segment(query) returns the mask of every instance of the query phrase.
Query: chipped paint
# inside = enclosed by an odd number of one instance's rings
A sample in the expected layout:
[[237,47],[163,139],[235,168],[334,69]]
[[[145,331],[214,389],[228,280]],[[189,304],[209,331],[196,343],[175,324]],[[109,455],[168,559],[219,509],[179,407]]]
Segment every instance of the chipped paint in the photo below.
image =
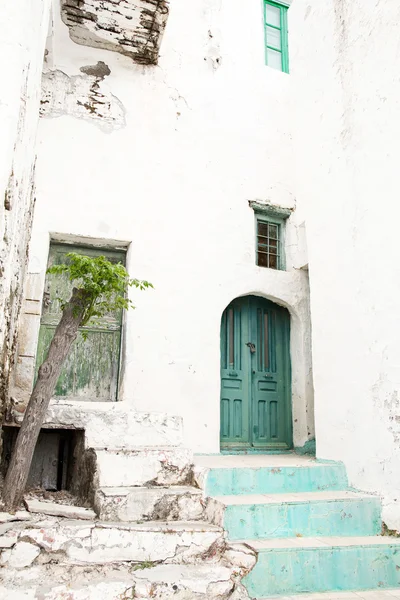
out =
[[[109,90],[103,82],[105,69],[101,69],[101,75],[89,75],[83,74],[70,77],[60,70],[50,71],[43,74],[42,85],[42,94],[40,112],[40,116],[53,118],[67,115],[93,123],[106,133],[125,127],[125,110],[122,104]],[[93,68],[88,70],[93,73]]]
[[160,44],[167,20],[169,11],[169,0],[126,0],[99,2],[95,0],[62,0],[61,13],[64,23],[68,26],[71,38],[76,43],[97,48],[102,48],[123,54],[131,58],[137,63],[152,65],[157,63]]

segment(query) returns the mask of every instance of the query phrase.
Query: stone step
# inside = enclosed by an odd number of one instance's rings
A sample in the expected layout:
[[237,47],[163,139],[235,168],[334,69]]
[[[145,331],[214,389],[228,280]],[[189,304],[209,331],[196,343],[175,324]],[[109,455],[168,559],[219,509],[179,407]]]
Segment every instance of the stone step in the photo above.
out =
[[192,454],[190,450],[183,448],[151,448],[137,448],[133,450],[96,450],[98,487],[124,487],[156,485],[185,485],[190,484],[193,478],[192,471]]
[[113,523],[97,521],[73,521],[65,519],[47,518],[15,523],[6,523],[7,528],[0,540],[0,547],[5,548],[1,555],[0,564],[12,568],[21,568],[46,561],[51,561],[63,564],[99,564],[133,562],[137,563],[150,562],[191,563],[201,558],[214,544],[223,542],[223,531],[217,526],[202,522],[147,522],[142,524],[132,523]]
[[[70,600],[119,600],[131,598],[161,600],[180,598],[203,600],[221,600],[221,598],[231,598],[236,586],[231,568],[217,565],[178,565],[170,564],[135,570],[130,566],[115,567],[109,566],[99,571],[98,567],[84,567],[84,573],[82,567],[64,567],[61,573],[59,567],[51,565],[31,568],[25,571],[21,582],[21,571],[7,569],[0,587],[0,597],[9,600],[59,600],[63,598]],[[235,600],[242,600],[248,596],[242,592]]]
[[101,520],[110,521],[146,521],[153,520],[172,521],[176,520],[189,521],[196,521],[204,518],[205,503],[203,499],[201,490],[188,486],[177,486],[167,487],[159,486],[154,488],[140,487],[103,487],[96,491],[94,504],[97,515]]
[[371,589],[380,590],[386,588],[395,588],[400,586],[400,538],[371,536],[365,537],[285,538],[268,540],[246,541],[245,543],[258,553],[258,559],[254,569],[242,580],[251,598],[259,599],[271,596],[284,596],[303,593],[350,591]]
[[[345,591],[341,592],[326,592],[310,594],[299,594],[292,597],[281,597],[281,600],[391,600],[400,599],[400,588],[393,588],[385,590],[358,590],[354,592]],[[272,598],[276,599],[276,597],[262,598],[261,600],[272,600]]]
[[287,494],[220,496],[208,499],[206,514],[208,521],[225,528],[230,540],[316,536],[361,536],[378,535],[381,531],[381,503],[379,497],[351,491],[326,491],[322,492],[307,492]]
[[226,455],[220,455],[198,456],[194,457],[196,482],[204,490],[207,496],[250,494],[291,493],[302,492],[332,490],[348,490],[348,482],[345,468],[343,464],[338,462],[321,462],[309,457],[289,453],[277,455],[248,455],[244,456]]
[[131,403],[124,401],[112,403],[63,400],[59,399],[52,401],[46,414],[44,426],[54,428],[72,428],[85,430],[85,448],[122,450],[127,450],[150,446],[167,447],[176,447],[182,443],[183,435],[183,426],[181,417],[170,416],[163,413],[153,413],[137,412],[133,410]]

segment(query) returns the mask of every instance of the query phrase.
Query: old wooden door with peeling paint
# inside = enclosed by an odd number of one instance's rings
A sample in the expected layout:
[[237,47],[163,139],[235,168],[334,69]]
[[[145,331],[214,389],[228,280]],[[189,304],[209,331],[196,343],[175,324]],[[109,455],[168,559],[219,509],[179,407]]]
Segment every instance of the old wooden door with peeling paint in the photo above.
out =
[[[95,324],[89,324],[83,328],[87,335],[86,340],[79,334],[69,354],[56,387],[55,395],[57,396],[96,401],[115,401],[117,397],[121,339],[122,311],[116,311],[96,320]],[[36,363],[38,368],[42,363],[61,316],[60,304],[57,299],[68,300],[71,295],[72,285],[66,275],[51,275],[46,276],[44,303],[40,328]],[[121,262],[125,265],[125,252],[106,249],[101,249],[59,244],[52,244],[50,248],[48,266],[66,262],[66,254],[71,251],[88,256],[106,256],[111,262]]]
[[290,318],[287,310],[267,300],[254,296],[246,296],[235,300],[228,306],[223,315],[221,325],[221,450],[263,451],[289,449],[292,445],[289,331],[290,325]]

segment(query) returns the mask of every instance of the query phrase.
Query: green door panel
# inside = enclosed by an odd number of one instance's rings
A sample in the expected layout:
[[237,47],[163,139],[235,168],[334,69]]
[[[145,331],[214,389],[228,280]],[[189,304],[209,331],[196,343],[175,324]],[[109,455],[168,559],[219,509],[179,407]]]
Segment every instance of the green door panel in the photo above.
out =
[[242,351],[242,346],[248,336],[248,320],[242,316],[246,308],[240,302],[229,306],[223,315],[221,327],[221,439],[224,444],[247,447],[250,433],[249,426],[250,408],[247,401],[250,379],[246,361]]
[[[85,341],[82,335],[78,335],[68,356],[57,384],[55,394],[57,396],[100,401],[112,401],[117,399],[122,319],[122,311],[116,311],[96,320],[94,324],[90,323],[83,328],[87,337]],[[43,362],[61,315],[60,302],[56,299],[69,300],[73,286],[65,274],[59,275],[47,274],[45,286],[46,300],[43,310],[39,335],[36,363],[38,368]],[[125,253],[121,251],[114,251],[58,244],[53,244],[50,248],[48,266],[64,263],[66,254],[71,251],[88,256],[96,256],[105,255],[110,261],[125,263]]]
[[221,449],[251,450],[286,449],[292,447],[289,333],[290,319],[287,310],[267,300],[252,295],[237,299],[228,306],[222,318],[221,329]]

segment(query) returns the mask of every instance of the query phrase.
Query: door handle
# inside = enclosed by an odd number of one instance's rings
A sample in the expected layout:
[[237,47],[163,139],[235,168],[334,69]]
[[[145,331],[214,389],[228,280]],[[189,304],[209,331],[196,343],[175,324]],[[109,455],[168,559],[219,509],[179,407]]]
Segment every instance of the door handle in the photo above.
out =
[[252,355],[253,354],[256,352],[256,348],[254,344],[250,342],[249,342],[245,344],[247,345],[245,346],[248,346]]
[[268,379],[272,379],[274,377],[271,375],[264,375],[264,378]]
[[238,374],[235,372],[230,372],[228,373],[229,377],[238,377]]

